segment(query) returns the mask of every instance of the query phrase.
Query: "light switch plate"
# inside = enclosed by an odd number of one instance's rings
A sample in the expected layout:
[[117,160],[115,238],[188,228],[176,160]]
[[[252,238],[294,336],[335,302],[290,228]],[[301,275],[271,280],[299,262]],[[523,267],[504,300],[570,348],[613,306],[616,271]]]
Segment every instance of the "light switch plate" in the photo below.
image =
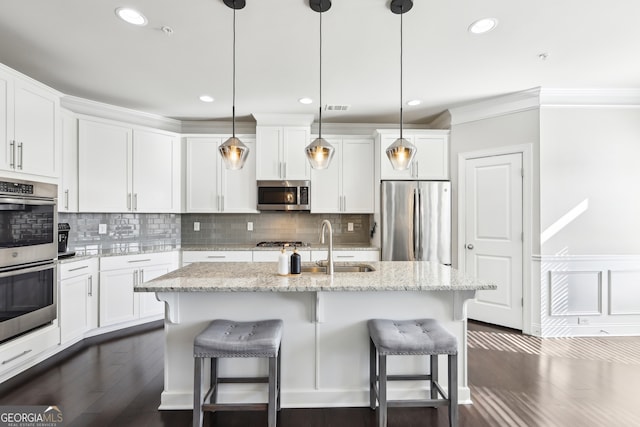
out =
[[348,222],[347,225],[347,231],[352,232],[354,231],[354,224],[352,222]]
[[107,224],[99,224],[98,234],[106,234],[107,232]]
[[247,231],[253,231],[253,222],[247,222]]
[[196,231],[200,231],[200,222],[194,222],[193,225],[193,230]]

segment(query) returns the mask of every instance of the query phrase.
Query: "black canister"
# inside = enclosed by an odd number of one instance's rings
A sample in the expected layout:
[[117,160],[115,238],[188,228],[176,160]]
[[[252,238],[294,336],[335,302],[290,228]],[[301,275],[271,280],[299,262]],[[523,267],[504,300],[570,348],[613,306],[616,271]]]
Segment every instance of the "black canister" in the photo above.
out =
[[299,253],[297,252],[297,248],[294,248],[293,254],[291,255],[290,262],[290,270],[291,274],[300,274],[301,272],[301,257]]
[[68,236],[70,228],[69,223],[58,223],[58,253],[66,253],[68,246]]

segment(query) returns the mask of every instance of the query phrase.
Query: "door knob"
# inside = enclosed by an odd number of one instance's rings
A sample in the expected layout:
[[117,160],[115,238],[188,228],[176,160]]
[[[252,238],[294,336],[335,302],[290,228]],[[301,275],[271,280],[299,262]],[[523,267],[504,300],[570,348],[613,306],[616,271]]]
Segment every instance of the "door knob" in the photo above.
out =
[[470,250],[473,250],[474,247],[473,244],[469,244],[465,246],[467,247],[466,248]]

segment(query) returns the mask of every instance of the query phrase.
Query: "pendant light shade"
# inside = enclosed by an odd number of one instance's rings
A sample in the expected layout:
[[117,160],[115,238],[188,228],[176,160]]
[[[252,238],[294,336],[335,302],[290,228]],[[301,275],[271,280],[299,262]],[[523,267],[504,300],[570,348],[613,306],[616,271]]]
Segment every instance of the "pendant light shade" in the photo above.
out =
[[331,0],[309,0],[310,8],[320,14],[319,25],[320,30],[319,37],[319,65],[320,69],[319,74],[319,90],[320,94],[319,103],[319,128],[318,137],[305,148],[307,158],[310,164],[313,169],[324,169],[328,168],[335,152],[335,148],[328,142],[322,138],[322,13],[328,10],[331,6]]
[[218,150],[224,162],[226,168],[230,170],[237,170],[242,169],[248,157],[249,152],[249,148],[238,139],[235,135],[235,74],[236,32],[235,28],[236,24],[235,13],[236,9],[242,9],[245,5],[245,0],[224,0],[224,3],[233,10],[233,92],[232,115],[232,137],[219,146]]
[[234,136],[232,136],[219,146],[219,152],[221,155],[227,169],[232,170],[237,170],[242,169],[247,159],[249,152],[249,148]]
[[393,13],[400,15],[400,137],[386,149],[387,156],[391,163],[394,170],[405,170],[409,168],[414,157],[415,157],[418,148],[407,140],[403,138],[403,51],[403,14],[411,9],[413,5],[413,0],[391,0],[390,8]]

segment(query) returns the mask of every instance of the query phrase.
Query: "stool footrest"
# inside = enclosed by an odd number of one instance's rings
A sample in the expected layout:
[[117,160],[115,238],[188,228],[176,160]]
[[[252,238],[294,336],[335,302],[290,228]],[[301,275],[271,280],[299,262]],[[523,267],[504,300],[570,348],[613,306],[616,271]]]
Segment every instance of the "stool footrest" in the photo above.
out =
[[429,374],[425,375],[388,375],[387,377],[387,381],[406,381],[425,380],[430,381],[433,377]]
[[255,383],[268,383],[269,377],[218,377],[218,383],[232,383],[236,384]]
[[431,407],[448,406],[449,401],[445,399],[429,399],[425,400],[421,399],[419,400],[387,400],[387,407]]
[[220,404],[204,403],[202,406],[202,410],[207,412],[224,411],[262,411],[267,410],[269,404],[265,403],[248,403],[240,404],[230,403]]

